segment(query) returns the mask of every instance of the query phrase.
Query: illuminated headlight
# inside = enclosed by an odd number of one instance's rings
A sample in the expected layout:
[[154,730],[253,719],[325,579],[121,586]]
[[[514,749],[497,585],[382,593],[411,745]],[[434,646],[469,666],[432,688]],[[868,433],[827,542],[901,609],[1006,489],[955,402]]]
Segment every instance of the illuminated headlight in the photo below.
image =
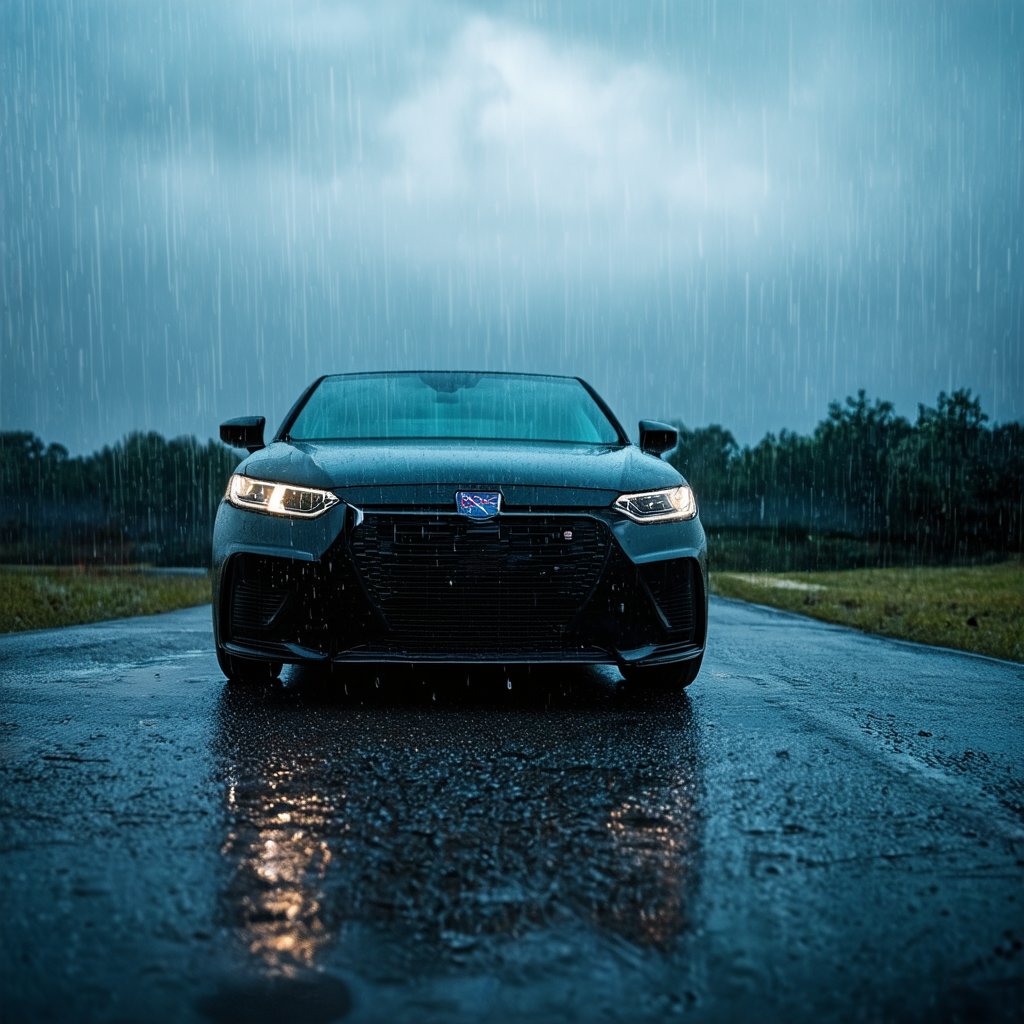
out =
[[697,513],[696,501],[692,490],[687,484],[672,489],[622,495],[615,500],[614,507],[637,523],[647,523],[686,520],[693,519]]
[[312,518],[319,516],[341,500],[331,492],[318,489],[258,480],[236,473],[230,479],[226,495],[229,502],[239,508],[286,516]]

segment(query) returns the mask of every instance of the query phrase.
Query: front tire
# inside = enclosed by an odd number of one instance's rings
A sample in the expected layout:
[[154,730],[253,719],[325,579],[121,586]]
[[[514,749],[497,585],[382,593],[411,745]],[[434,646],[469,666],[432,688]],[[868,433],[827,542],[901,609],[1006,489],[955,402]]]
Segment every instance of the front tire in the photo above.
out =
[[703,652],[695,658],[685,661],[662,665],[646,666],[626,666],[621,669],[621,673],[628,684],[639,689],[667,691],[686,688],[695,680],[700,670],[703,658]]
[[217,654],[218,662],[222,672],[230,682],[246,686],[257,686],[270,684],[279,677],[283,663],[240,658],[229,654],[217,647]]

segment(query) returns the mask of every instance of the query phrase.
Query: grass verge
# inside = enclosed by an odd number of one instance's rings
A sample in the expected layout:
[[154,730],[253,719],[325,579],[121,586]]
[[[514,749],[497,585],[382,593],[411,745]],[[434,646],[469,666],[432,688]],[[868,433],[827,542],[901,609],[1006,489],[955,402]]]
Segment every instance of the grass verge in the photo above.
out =
[[210,584],[208,576],[148,574],[144,571],[95,568],[0,568],[0,633],[64,626],[132,616],[153,614],[210,602]]
[[979,653],[1024,663],[1024,562],[1018,560],[993,565],[959,568],[865,569],[830,572],[742,573],[729,571],[711,573],[711,589],[715,593],[805,614],[822,620],[888,636]]

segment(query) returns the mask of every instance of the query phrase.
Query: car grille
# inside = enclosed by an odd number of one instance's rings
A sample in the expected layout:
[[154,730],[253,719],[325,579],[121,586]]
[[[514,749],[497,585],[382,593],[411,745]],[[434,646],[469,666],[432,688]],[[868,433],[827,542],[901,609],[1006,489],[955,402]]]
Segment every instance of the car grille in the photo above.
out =
[[451,516],[369,515],[351,537],[351,555],[370,597],[387,622],[389,641],[413,650],[559,650],[572,645],[571,624],[599,580],[611,540],[605,525],[587,516],[508,516],[482,523]]

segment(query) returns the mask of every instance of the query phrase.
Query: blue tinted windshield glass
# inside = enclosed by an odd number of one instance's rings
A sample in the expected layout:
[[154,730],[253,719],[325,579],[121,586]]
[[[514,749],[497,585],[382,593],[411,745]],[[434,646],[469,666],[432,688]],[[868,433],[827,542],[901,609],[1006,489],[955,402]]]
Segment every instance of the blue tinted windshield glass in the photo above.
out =
[[403,373],[346,375],[325,378],[312,393],[288,431],[290,440],[385,438],[447,438],[500,439],[607,444],[620,443],[617,430],[588,391],[574,378],[468,373]]

